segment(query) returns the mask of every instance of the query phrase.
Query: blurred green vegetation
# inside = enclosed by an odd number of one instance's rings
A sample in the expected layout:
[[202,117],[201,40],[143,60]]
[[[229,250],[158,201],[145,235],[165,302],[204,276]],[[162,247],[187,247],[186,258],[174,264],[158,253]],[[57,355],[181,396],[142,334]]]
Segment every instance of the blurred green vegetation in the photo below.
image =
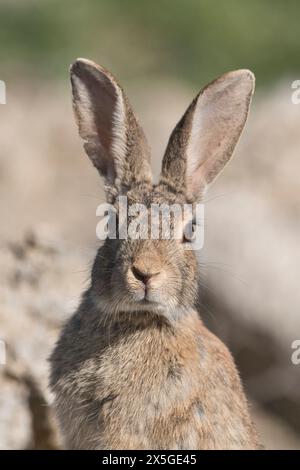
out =
[[290,74],[299,72],[300,42],[300,0],[162,0],[158,1],[126,0],[0,0],[0,78],[16,77],[59,78],[66,76],[67,66],[77,57],[84,56],[98,61],[126,80],[154,79],[172,76],[177,79],[191,83],[205,82],[230,69],[245,67],[250,68],[257,74],[259,84],[264,84]]

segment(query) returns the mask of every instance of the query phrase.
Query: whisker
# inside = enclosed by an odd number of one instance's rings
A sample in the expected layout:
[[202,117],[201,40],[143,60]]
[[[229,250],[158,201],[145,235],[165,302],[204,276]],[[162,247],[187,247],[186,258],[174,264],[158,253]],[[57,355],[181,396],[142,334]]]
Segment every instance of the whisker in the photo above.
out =
[[238,194],[241,192],[239,191],[231,191],[229,192],[218,194],[208,199],[203,199],[202,203],[203,202],[205,204],[210,203],[210,202],[220,198],[226,196],[234,194]]

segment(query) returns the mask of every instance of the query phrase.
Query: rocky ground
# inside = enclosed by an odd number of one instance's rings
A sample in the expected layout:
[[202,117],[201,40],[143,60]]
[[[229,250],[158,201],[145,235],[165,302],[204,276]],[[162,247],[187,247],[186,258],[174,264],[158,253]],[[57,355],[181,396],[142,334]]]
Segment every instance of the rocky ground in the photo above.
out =
[[[0,384],[1,394],[0,417],[0,448],[56,448],[61,446],[50,404],[51,400],[48,390],[48,358],[63,322],[72,312],[81,289],[80,282],[74,283],[71,276],[84,261],[63,249],[62,241],[50,241],[39,234],[30,231],[22,240],[8,243],[1,247],[1,337],[6,346],[6,364],[1,366]],[[74,302],[70,301],[74,296]]]

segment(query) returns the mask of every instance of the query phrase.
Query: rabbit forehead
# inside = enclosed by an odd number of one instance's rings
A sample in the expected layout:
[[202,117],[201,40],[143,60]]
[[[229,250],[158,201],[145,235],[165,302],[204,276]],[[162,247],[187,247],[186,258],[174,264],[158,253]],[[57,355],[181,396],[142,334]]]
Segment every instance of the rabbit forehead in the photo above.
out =
[[152,185],[154,186],[140,184],[132,188],[126,193],[127,201],[128,205],[135,204],[142,204],[149,208],[153,204],[183,204],[187,202],[184,194],[171,191],[164,185]]

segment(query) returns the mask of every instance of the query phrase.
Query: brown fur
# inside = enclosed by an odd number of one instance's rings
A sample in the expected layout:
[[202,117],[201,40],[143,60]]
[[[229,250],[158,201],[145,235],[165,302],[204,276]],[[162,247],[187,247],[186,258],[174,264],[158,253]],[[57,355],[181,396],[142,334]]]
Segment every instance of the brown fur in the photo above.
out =
[[[259,447],[257,435],[249,415],[247,404],[233,359],[224,344],[204,327],[195,309],[198,287],[198,267],[195,251],[185,249],[182,240],[107,240],[99,250],[92,270],[91,285],[83,297],[80,307],[66,325],[51,357],[51,388],[55,396],[55,407],[67,447],[83,449],[255,449]],[[158,185],[152,185],[147,169],[148,155],[144,138],[124,93],[115,95],[125,104],[125,115],[117,116],[125,130],[126,148],[118,147],[118,156],[112,148],[112,143],[115,138],[114,122],[104,124],[95,111],[89,106],[94,122],[89,128],[86,111],[82,112],[83,95],[82,84],[87,87],[92,101],[106,98],[107,82],[103,90],[103,81],[109,80],[109,93],[118,86],[114,78],[107,72],[87,61],[77,61],[71,70],[72,75],[80,76],[81,84],[73,80],[74,104],[81,132],[88,146],[95,140],[94,130],[97,129],[97,149],[89,155],[109,185],[108,200],[114,200],[117,208],[117,194],[127,194],[129,205],[138,202],[147,205],[164,202],[183,204],[190,199],[189,182],[186,177],[188,155],[186,149],[190,136],[192,117],[189,111],[173,133],[164,159],[162,177]],[[241,97],[241,102],[248,102],[237,123],[230,145],[234,145],[249,106],[249,91]],[[219,171],[220,161],[230,151],[227,146],[215,165]],[[115,109],[123,109],[112,100],[113,111],[106,110],[107,116],[112,116]],[[150,279],[146,291],[141,276],[147,275]],[[90,88],[91,70],[96,83]]]

